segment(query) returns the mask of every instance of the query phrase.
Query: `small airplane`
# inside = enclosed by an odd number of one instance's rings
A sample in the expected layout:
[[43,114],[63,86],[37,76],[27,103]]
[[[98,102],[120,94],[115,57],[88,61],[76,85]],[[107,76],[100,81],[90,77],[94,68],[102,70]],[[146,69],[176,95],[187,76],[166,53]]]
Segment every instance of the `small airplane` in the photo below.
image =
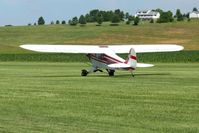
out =
[[[148,45],[112,45],[108,46],[104,45],[99,46],[87,45],[50,45],[30,44],[20,45],[21,48],[29,50],[38,52],[51,53],[74,53],[78,54],[81,53],[86,54],[92,64],[92,67],[88,70],[82,70],[81,76],[86,76],[91,73],[101,71],[99,72],[103,72],[104,71],[100,69],[104,69],[108,71],[109,76],[114,76],[115,70],[125,70],[130,71],[133,77],[134,77],[133,71],[137,68],[141,67],[145,68],[146,67],[151,67],[155,66],[151,64],[138,63],[136,53],[142,53],[163,52],[169,52],[180,51],[184,49],[184,47],[177,45],[173,44],[169,44],[153,45],[152,44]],[[121,54],[124,53],[129,53],[127,59],[125,60],[118,56],[117,54]]]

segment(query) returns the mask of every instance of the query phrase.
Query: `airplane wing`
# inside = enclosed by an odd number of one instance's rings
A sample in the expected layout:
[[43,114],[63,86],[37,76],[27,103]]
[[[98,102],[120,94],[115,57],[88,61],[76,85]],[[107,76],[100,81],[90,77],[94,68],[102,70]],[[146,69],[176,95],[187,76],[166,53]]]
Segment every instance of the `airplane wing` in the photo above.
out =
[[130,48],[134,48],[136,53],[141,53],[160,52],[167,52],[180,51],[184,49],[184,47],[178,45],[172,44],[151,45],[117,45],[103,46],[85,45],[48,45],[30,44],[25,44],[27,45],[22,45],[19,47],[26,49],[38,52],[57,53],[108,53],[111,51],[115,53],[129,53]]
[[108,47],[114,51],[116,52],[114,53],[128,53],[131,48],[133,48],[134,49],[136,53],[144,53],[159,52],[169,52],[180,51],[184,49],[184,47],[174,44],[161,44],[157,45],[159,44],[155,45],[150,44],[148,45],[119,45],[121,46],[117,45],[110,46]]

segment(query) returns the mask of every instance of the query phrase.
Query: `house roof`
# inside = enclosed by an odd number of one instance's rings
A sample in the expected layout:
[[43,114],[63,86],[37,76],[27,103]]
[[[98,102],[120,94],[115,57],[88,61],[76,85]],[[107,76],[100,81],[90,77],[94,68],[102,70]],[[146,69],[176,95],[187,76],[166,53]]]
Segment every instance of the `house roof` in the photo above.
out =
[[149,10],[142,10],[141,12],[141,10],[136,13],[138,14],[143,14],[152,15],[156,15],[160,12]]
[[192,13],[199,14],[199,11],[192,11],[194,12],[190,12]]

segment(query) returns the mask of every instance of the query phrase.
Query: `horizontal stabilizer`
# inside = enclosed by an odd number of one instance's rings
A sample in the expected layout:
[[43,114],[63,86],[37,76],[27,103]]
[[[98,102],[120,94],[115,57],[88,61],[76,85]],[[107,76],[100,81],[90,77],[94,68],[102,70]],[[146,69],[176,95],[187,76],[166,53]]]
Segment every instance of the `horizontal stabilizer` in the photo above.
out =
[[137,67],[144,68],[149,67],[153,67],[155,65],[151,64],[147,64],[141,63],[137,63]]
[[107,66],[114,69],[121,69],[126,68],[130,68],[131,66],[127,64],[122,63],[119,63],[115,64],[111,64]]

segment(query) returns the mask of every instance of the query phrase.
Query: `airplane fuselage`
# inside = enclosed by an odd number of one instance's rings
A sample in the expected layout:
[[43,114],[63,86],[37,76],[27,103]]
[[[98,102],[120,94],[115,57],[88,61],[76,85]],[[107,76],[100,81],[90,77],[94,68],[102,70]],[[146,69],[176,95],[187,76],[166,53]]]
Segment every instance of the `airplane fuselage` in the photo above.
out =
[[95,67],[96,69],[99,68],[107,69],[116,70],[114,69],[109,67],[108,65],[113,64],[121,63],[125,63],[125,60],[121,58],[117,58],[117,59],[108,55],[104,54],[87,54],[87,56],[92,64],[94,69]]

